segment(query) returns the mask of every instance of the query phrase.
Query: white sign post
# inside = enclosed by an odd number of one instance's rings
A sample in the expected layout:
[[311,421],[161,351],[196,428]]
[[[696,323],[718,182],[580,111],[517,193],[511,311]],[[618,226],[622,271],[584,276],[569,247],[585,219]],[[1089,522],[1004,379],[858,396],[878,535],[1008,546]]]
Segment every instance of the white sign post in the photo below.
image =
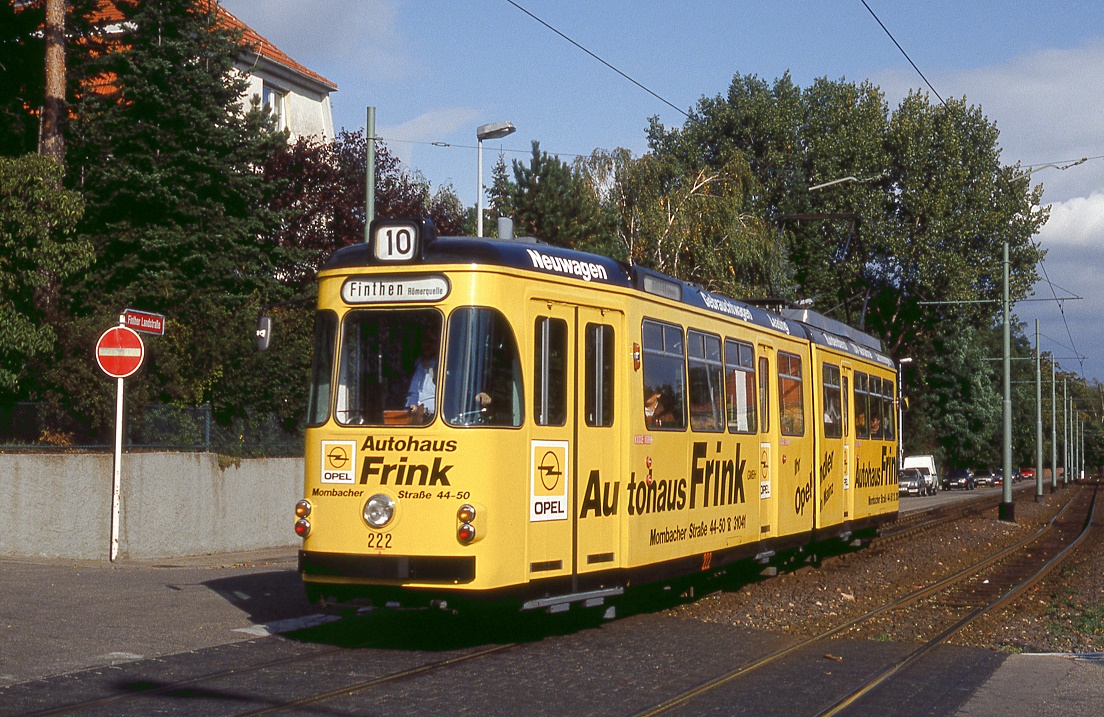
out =
[[144,345],[140,337],[134,330],[126,327],[126,316],[120,316],[120,325],[109,329],[102,334],[97,343],[95,352],[98,364],[105,373],[117,380],[116,403],[116,423],[113,470],[111,530],[110,559],[113,563],[118,556],[121,488],[121,470],[124,394],[124,379],[138,370],[144,358]]

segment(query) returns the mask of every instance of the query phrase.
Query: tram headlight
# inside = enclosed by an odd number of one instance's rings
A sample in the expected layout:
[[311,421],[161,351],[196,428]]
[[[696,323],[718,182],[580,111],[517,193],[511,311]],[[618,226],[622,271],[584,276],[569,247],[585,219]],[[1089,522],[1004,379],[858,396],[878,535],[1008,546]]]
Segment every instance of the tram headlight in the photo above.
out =
[[310,515],[312,508],[310,502],[304,499],[297,502],[295,509],[295,514],[297,518],[306,518]]
[[394,515],[395,503],[391,498],[383,494],[375,494],[368,499],[364,506],[363,513],[364,520],[372,527],[377,528],[381,528],[388,524],[392,519]]
[[301,518],[296,521],[294,528],[296,534],[301,538],[306,538],[310,532],[311,528],[310,522],[304,518]]

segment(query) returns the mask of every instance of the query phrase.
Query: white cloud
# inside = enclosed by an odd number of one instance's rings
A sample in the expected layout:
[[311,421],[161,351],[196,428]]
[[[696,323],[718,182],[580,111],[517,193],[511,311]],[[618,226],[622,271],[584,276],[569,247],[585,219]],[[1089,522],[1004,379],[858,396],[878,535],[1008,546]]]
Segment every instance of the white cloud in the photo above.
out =
[[[429,111],[399,124],[377,127],[377,133],[396,157],[407,166],[419,166],[415,159],[420,147],[425,147],[421,143],[443,141],[458,130],[470,130],[483,115],[480,110],[466,107],[441,107]],[[473,136],[471,142],[475,141]]]
[[402,0],[330,0],[308,3],[301,0],[220,0],[223,6],[294,59],[326,76],[325,68],[341,65],[357,67],[363,77],[384,78],[391,82],[407,80],[425,70],[412,48],[416,47],[404,33],[399,24],[399,9]]
[[[1104,154],[1104,136],[1100,131],[1100,118],[1104,116],[1104,94],[1097,89],[1104,85],[1104,40],[1097,40],[1083,46],[1069,49],[1049,49],[1021,54],[1004,64],[944,73],[927,73],[944,99],[965,97],[969,104],[978,105],[1001,132],[1002,159],[1006,164],[1060,162]],[[1064,172],[1045,170],[1033,178],[1046,186],[1048,196],[1057,199],[1088,195],[1091,191],[1104,186],[1104,161],[1097,160]],[[874,79],[885,91],[891,107],[895,107],[910,88],[922,86],[914,72],[902,70],[877,75]]]
[[1095,191],[1088,197],[1078,197],[1062,202],[1052,204],[1048,221],[1040,231],[1039,238],[1047,246],[1058,246],[1095,247],[1099,252],[1104,252],[1104,191]]

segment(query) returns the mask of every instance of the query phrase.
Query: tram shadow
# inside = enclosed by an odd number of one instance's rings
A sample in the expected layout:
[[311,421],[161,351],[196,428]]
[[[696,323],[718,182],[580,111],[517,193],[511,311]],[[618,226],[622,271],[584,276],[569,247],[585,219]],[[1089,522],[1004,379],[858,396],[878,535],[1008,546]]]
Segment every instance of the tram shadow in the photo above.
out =
[[[602,611],[577,609],[561,614],[552,615],[542,612],[520,612],[517,607],[470,605],[456,613],[428,608],[397,609],[385,608],[353,615],[331,616],[332,620],[301,629],[279,633],[283,639],[349,648],[373,648],[427,651],[448,651],[488,645],[537,641],[552,636],[569,634],[598,626],[604,622]],[[303,584],[297,570],[291,569],[246,574],[206,581],[204,586],[241,611],[256,625],[266,625],[319,615],[320,609],[307,600]]]

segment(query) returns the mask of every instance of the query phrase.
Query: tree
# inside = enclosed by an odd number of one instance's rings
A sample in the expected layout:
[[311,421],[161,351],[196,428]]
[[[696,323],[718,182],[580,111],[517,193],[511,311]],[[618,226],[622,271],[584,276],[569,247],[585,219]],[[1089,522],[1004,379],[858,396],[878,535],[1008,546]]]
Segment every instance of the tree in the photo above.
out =
[[779,237],[749,208],[749,197],[754,194],[755,180],[741,154],[719,169],[704,166],[694,169],[651,153],[635,160],[627,150],[621,149],[611,153],[597,151],[580,164],[589,189],[609,216],[616,243],[599,251],[633,263],[703,284],[709,289],[733,296],[772,294],[788,284],[784,257],[777,250]]
[[56,339],[57,290],[60,282],[89,265],[92,259],[91,244],[73,232],[84,208],[80,195],[59,188],[62,172],[60,165],[45,157],[28,155],[15,159],[0,157],[0,258],[0,335],[0,395],[17,396],[19,385],[33,359],[51,355]]
[[268,239],[277,219],[268,208],[268,186],[259,168],[287,140],[257,103],[242,108],[245,80],[232,66],[241,34],[217,25],[213,6],[197,0],[151,0],[141,3],[118,3],[127,33],[104,46],[90,39],[72,50],[70,69],[76,86],[84,89],[75,100],[69,138],[70,181],[85,197],[88,209],[79,229],[95,246],[95,264],[68,284],[70,319],[65,337],[66,358],[43,368],[49,396],[70,397],[88,415],[103,409],[103,401],[86,388],[97,383],[86,355],[97,332],[113,323],[120,309],[129,306],[167,314],[167,336],[149,342],[149,362],[132,388],[134,398],[192,405],[211,401],[223,419],[251,403],[253,397],[242,394],[236,372],[253,349],[252,330],[258,307],[290,296],[279,280],[279,268],[288,264],[282,247]]
[[586,250],[601,242],[606,228],[600,206],[579,172],[558,158],[540,151],[538,142],[534,141],[529,165],[515,160],[513,164],[514,182],[506,181],[496,166],[494,182],[491,189],[491,208],[503,215],[512,217],[516,224],[515,235],[527,234],[558,246]]
[[986,360],[990,355],[989,348],[980,338],[983,333],[966,322],[958,321],[950,324],[937,343],[937,350],[931,362],[927,390],[936,409],[931,421],[950,461],[960,468],[991,462],[995,456],[995,434],[1001,423],[1001,395],[990,371],[985,370]]
[[44,83],[43,60],[45,53],[43,37],[39,31],[45,20],[44,5],[19,5],[12,2],[0,3],[0,155],[15,156],[36,151],[39,125],[37,114],[44,102]]
[[[275,153],[265,165],[265,178],[277,188],[269,207],[281,217],[274,237],[277,244],[295,253],[298,263],[285,268],[284,274],[291,283],[312,282],[315,271],[328,256],[341,247],[364,242],[366,166],[366,143],[363,131],[343,131],[330,143],[304,137]],[[428,182],[418,174],[405,169],[383,143],[376,142],[375,209],[378,217],[429,217],[440,235],[454,235],[462,232],[465,216],[460,201],[449,186],[433,192]]]

